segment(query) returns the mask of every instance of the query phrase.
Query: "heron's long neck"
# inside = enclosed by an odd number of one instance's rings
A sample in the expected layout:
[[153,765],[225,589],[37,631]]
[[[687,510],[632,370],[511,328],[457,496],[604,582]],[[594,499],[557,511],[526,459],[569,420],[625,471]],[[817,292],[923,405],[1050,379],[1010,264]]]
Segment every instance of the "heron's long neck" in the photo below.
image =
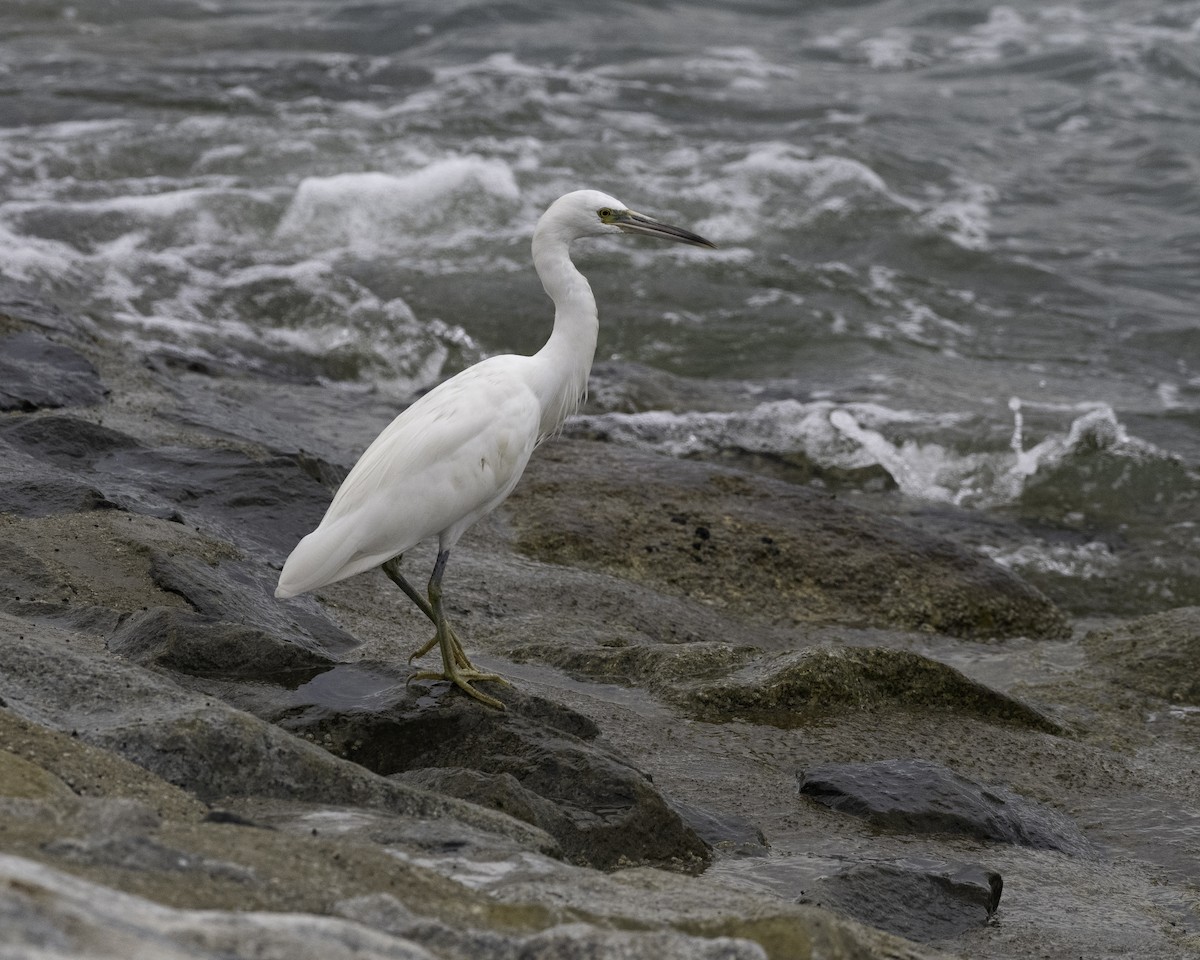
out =
[[585,392],[597,342],[598,318],[596,303],[589,283],[571,261],[567,242],[563,237],[538,229],[533,237],[533,260],[544,288],[556,306],[554,326],[549,340],[535,356],[541,371],[537,387],[542,403],[543,416],[541,432],[543,436],[556,432],[565,418],[575,410]]

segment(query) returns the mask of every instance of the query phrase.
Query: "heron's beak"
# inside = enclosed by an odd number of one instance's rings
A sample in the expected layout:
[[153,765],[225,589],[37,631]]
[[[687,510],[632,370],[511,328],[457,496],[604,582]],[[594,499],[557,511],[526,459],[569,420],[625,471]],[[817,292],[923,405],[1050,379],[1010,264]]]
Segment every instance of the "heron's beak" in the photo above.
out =
[[715,244],[700,236],[682,228],[664,223],[646,215],[630,210],[625,210],[618,213],[611,222],[626,232],[652,236],[692,245],[715,248]]

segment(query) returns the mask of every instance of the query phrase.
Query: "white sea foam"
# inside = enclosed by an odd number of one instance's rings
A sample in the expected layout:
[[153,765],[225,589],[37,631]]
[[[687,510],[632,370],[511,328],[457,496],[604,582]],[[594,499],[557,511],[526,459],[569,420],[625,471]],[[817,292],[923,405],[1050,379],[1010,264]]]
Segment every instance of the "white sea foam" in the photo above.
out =
[[75,265],[77,253],[65,243],[34,237],[11,230],[0,220],[0,262],[6,275],[21,282],[29,282],[55,276],[66,281],[78,275]]
[[747,411],[700,413],[646,412],[631,414],[614,413],[576,418],[571,425],[589,433],[601,433],[613,441],[679,456],[710,455],[725,451],[804,456],[822,467],[850,470],[880,465],[904,494],[915,499],[975,507],[996,506],[1014,502],[1037,474],[1046,474],[1075,456],[1101,447],[1131,458],[1167,456],[1161,450],[1130,437],[1109,406],[1097,403],[1063,408],[1073,416],[1067,428],[1026,449],[1020,401],[1011,404],[1014,417],[1013,440],[1008,450],[965,452],[920,437],[950,429],[966,421],[966,415],[924,413],[886,408],[876,404],[784,400],[760,404]]
[[929,63],[929,57],[914,50],[914,37],[911,32],[899,27],[890,27],[878,36],[865,38],[858,43],[858,47],[872,68],[878,70],[890,70],[911,68],[924,66]]
[[1095,579],[1113,575],[1119,565],[1119,559],[1108,544],[1096,539],[1083,544],[1047,543],[1042,539],[1013,548],[1005,548],[983,545],[978,549],[996,563],[1014,570],[1056,574],[1077,579]]
[[[850,216],[860,211],[864,205],[896,209],[915,216],[925,230],[937,232],[964,249],[983,250],[988,248],[992,207],[999,194],[990,184],[961,181],[929,198],[915,199],[893,190],[875,170],[858,160],[834,154],[812,156],[806,149],[784,142],[772,141],[751,144],[743,155],[722,164],[720,178],[711,179],[695,191],[711,206],[715,197],[721,196],[728,211],[711,215],[704,224],[728,242],[749,240],[768,222],[773,229],[806,226],[823,215]],[[702,157],[690,157],[693,169],[704,161]]]
[[328,177],[309,177],[301,182],[276,231],[277,238],[285,241],[373,248],[387,244],[398,235],[405,236],[465,217],[478,223],[499,206],[511,207],[519,200],[519,190],[511,168],[501,160],[470,156],[445,159],[403,176],[374,172],[340,174]]
[[926,210],[919,219],[922,224],[942,233],[959,246],[971,250],[987,250],[991,216],[991,205],[999,198],[996,189],[988,184],[961,183],[955,192]]
[[867,166],[856,160],[838,156],[812,157],[802,150],[784,142],[770,142],[754,145],[742,158],[725,165],[726,174],[753,180],[767,181],[801,188],[810,200],[824,199],[836,192],[859,191],[887,194],[888,190],[882,178]]

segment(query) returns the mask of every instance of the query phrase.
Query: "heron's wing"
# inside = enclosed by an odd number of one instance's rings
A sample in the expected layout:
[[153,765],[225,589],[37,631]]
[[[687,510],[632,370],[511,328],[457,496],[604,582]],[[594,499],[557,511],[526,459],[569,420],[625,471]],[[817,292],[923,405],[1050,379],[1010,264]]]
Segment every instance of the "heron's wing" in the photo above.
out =
[[395,497],[432,495],[432,488],[451,487],[454,491],[452,513],[491,500],[496,491],[520,477],[536,439],[541,412],[536,398],[521,379],[512,375],[509,364],[496,362],[526,360],[522,357],[497,357],[469,369],[438,386],[397,416],[368,447],[338,490],[322,524],[360,509],[369,502],[385,502],[403,512],[411,512],[413,504],[395,503]]
[[281,590],[294,594],[345,578],[387,560],[431,536],[448,533],[451,541],[506,498],[521,476],[536,443],[541,413],[536,395],[528,388],[519,363],[523,357],[497,357],[471,368],[439,386],[401,413],[370,445],[343,482],[319,527],[302,540],[289,558],[280,581]]

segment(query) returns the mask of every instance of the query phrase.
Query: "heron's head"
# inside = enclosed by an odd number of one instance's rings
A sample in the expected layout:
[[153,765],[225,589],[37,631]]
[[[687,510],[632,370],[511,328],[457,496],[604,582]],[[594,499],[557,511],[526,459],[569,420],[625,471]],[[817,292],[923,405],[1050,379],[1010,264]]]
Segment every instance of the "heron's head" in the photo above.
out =
[[551,230],[568,242],[579,237],[613,235],[623,233],[641,234],[688,244],[713,248],[713,243],[685,229],[664,223],[649,216],[632,210],[615,198],[596,190],[578,190],[562,196],[549,207],[539,222],[539,229]]

